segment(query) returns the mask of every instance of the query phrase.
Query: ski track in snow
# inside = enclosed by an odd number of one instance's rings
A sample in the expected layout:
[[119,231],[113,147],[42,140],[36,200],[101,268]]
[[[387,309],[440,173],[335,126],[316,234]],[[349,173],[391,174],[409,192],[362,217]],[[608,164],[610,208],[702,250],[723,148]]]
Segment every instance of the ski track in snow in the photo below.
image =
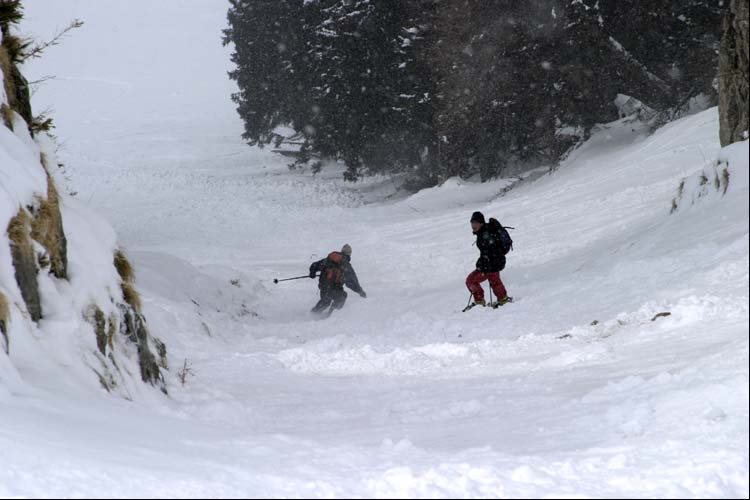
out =
[[[653,134],[621,122],[600,131],[553,173],[499,196],[507,181],[478,184],[454,180],[407,198],[394,195],[391,182],[377,177],[354,185],[342,182],[337,165],[316,176],[289,172],[283,159],[240,143],[241,128],[225,95],[205,94],[181,115],[144,113],[152,98],[137,106],[139,91],[162,71],[188,71],[174,62],[148,78],[121,74],[115,67],[66,69],[60,62],[61,80],[36,98],[60,104],[59,134],[72,139],[61,153],[78,196],[113,223],[121,243],[133,259],[150,329],[168,343],[170,398],[156,394],[128,403],[103,394],[57,392],[57,382],[0,395],[0,445],[6,458],[0,470],[0,496],[86,496],[543,497],[743,497],[748,493],[748,212],[747,172],[726,195],[668,215],[680,179],[699,171],[718,151],[718,117],[715,109],[672,123]],[[477,258],[468,220],[475,209],[512,226],[515,245],[502,280],[519,301],[496,310],[461,311],[468,296],[463,282]],[[303,280],[274,285],[272,278],[304,275],[309,264],[347,242],[354,247],[353,263],[369,299],[350,294],[346,307],[325,321],[314,321],[308,312],[317,299],[315,281]],[[69,98],[78,103],[91,91],[85,113],[77,114],[66,100],[72,80],[82,87]],[[76,0],[75,7],[96,19],[108,19],[92,1]],[[94,30],[61,48],[67,54],[103,33]],[[194,373],[182,388],[176,376],[186,358]],[[214,11],[194,0],[189,3],[221,26]],[[194,57],[218,57],[221,48],[207,48]],[[156,10],[171,13],[176,0],[170,0]],[[120,100],[99,99],[115,87]],[[652,321],[657,312],[672,315]]]

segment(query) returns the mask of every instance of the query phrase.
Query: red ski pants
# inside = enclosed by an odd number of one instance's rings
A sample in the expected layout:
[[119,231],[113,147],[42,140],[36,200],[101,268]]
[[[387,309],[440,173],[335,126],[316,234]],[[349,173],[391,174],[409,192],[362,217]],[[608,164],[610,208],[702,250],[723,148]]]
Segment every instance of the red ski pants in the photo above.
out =
[[487,280],[489,280],[491,288],[496,296],[496,300],[501,300],[507,297],[507,291],[500,277],[500,272],[485,273],[475,270],[466,278],[466,284],[473,296],[475,301],[484,300],[484,291],[481,283]]

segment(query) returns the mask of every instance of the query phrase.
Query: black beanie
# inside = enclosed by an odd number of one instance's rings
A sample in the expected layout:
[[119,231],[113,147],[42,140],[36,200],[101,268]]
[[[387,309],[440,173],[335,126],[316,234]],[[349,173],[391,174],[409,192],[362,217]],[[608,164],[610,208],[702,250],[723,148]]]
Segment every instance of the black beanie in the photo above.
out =
[[470,221],[473,222],[478,222],[482,224],[485,224],[485,220],[484,216],[481,212],[477,211],[473,213],[473,214]]

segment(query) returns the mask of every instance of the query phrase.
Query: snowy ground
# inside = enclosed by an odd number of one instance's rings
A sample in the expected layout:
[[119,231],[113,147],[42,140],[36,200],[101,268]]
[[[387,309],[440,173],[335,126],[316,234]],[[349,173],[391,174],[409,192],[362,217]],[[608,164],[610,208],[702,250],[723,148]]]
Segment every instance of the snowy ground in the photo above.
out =
[[[131,10],[126,2],[66,1],[65,9],[48,0],[28,3],[29,29],[43,36],[72,17],[83,17],[88,26],[29,69],[31,77],[54,72],[59,78],[36,93],[37,107],[54,104],[72,189],[113,224],[136,266],[151,330],[168,343],[172,365],[169,399],[157,392],[132,402],[72,388],[55,378],[0,399],[0,496],[233,496],[748,497],[748,221],[747,142],[732,148],[732,182],[726,195],[710,195],[669,215],[680,179],[700,171],[719,152],[716,109],[678,121],[649,136],[639,127],[620,122],[602,130],[553,174],[500,196],[504,181],[478,185],[454,181],[408,198],[392,197],[393,185],[379,178],[348,186],[331,171],[316,177],[289,173],[282,158],[243,146],[222,72],[229,66],[218,40],[224,12],[212,2],[170,0]],[[515,248],[502,278],[518,302],[497,311],[459,312],[469,297],[462,283],[477,257],[467,219],[478,209],[514,227]],[[348,242],[354,247],[353,263],[369,296],[365,301],[351,293],[346,308],[326,321],[314,321],[307,312],[317,298],[312,279],[273,285],[272,278],[305,274],[309,263]],[[143,61],[132,60],[161,29],[164,42]],[[195,373],[182,388],[175,375],[187,357]],[[672,316],[650,320],[664,310]]]

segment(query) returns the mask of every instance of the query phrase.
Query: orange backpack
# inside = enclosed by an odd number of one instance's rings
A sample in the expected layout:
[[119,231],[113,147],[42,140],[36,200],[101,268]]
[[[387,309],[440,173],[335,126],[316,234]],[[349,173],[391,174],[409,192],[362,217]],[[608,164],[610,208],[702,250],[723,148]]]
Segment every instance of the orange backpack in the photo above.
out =
[[327,258],[326,266],[323,272],[326,281],[333,284],[340,285],[344,285],[344,271],[343,266],[344,256],[339,252],[331,252]]

